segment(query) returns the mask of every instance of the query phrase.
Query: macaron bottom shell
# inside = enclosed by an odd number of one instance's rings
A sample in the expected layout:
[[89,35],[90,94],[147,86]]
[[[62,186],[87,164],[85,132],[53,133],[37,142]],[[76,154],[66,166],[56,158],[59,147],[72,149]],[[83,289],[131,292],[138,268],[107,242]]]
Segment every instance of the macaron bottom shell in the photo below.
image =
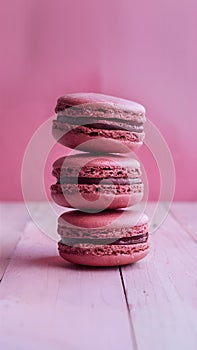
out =
[[91,266],[105,267],[127,265],[136,262],[144,258],[149,252],[149,242],[138,244],[132,245],[125,245],[123,250],[121,246],[114,245],[110,246],[103,246],[99,249],[94,247],[88,248],[70,247],[59,242],[58,244],[59,254],[63,259],[71,263],[82,265]]
[[69,131],[57,129],[53,129],[52,133],[54,138],[61,144],[72,149],[75,149],[80,151],[89,152],[112,153],[128,153],[136,150],[143,144],[143,140],[128,140],[126,137],[126,132],[122,132],[122,138],[117,139],[109,138],[101,136],[89,136],[88,134],[80,132],[78,127],[78,133],[73,131]]
[[63,207],[74,208],[82,210],[88,210],[92,211],[96,210],[111,209],[126,208],[134,205],[138,203],[142,200],[143,196],[143,192],[136,193],[130,194],[122,194],[117,195],[111,194],[107,194],[102,196],[102,200],[97,201],[97,200],[92,201],[92,196],[90,193],[88,201],[88,196],[86,193],[85,198],[82,194],[81,196],[67,193],[66,196],[62,193],[58,193],[52,192],[51,195],[56,204]]

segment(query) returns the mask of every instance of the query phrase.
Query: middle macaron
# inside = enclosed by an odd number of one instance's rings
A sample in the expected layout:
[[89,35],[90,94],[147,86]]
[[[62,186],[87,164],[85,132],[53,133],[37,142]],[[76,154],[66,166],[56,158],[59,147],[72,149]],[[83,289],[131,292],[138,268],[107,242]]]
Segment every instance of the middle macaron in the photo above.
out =
[[125,155],[99,155],[84,153],[59,158],[59,159],[54,162],[52,174],[56,177],[57,181],[51,187],[51,195],[54,201],[61,206],[89,211],[90,212],[98,210],[124,208],[134,205],[140,202],[143,196],[143,190],[144,186],[140,177],[141,173],[140,164],[137,160]]

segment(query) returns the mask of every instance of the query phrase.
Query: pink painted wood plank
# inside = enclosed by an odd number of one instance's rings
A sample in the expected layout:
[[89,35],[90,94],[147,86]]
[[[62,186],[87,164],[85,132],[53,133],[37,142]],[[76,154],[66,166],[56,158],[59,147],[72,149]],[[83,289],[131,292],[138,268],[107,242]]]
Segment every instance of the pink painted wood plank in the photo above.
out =
[[197,202],[174,202],[171,209],[172,214],[176,219],[185,229],[197,243]]
[[4,350],[17,349],[23,350],[30,349],[54,350],[67,349],[118,349],[133,350],[133,343],[127,309],[120,278],[119,270],[115,268],[108,269],[77,267],[63,261],[57,254],[56,243],[39,232],[32,223],[29,223],[25,233],[17,247],[0,286],[0,313],[1,317],[0,336],[0,348]]
[[4,273],[14,249],[15,249],[17,243],[29,218],[29,216],[24,204],[19,202],[18,203],[12,202],[1,202],[0,205],[0,281],[2,278]]
[[197,272],[196,268],[197,264],[197,245],[194,241],[177,221],[170,214],[163,225],[152,237],[152,242],[151,253],[147,258],[140,262],[122,269],[127,296],[130,309],[130,313],[135,334],[137,346],[140,350],[155,349],[176,349],[183,350],[188,349],[192,350],[197,348]]

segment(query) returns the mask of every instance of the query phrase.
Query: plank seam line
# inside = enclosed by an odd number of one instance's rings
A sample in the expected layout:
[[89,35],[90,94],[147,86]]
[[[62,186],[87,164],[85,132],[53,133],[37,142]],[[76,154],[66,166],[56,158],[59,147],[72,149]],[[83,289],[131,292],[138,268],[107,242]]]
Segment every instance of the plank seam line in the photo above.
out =
[[10,258],[8,258],[8,263],[4,271],[0,280],[0,284],[1,283],[11,262],[13,258],[13,257],[18,245],[23,237],[23,236],[25,233],[28,226],[32,221],[30,217],[31,216],[28,216],[24,224],[21,228],[21,230],[20,228],[21,234],[17,241],[15,246],[13,250]]
[[131,316],[130,309],[130,308],[127,295],[126,288],[122,271],[121,267],[119,267],[119,270],[121,281],[122,286],[125,299],[127,310],[129,322],[131,334],[131,338],[133,345],[133,350],[138,350],[137,341],[135,335],[135,333]]
[[169,212],[172,217],[177,223],[187,234],[196,244],[197,242],[197,241],[191,234],[185,226],[185,225],[182,224],[179,219],[174,213],[171,208],[170,208]]

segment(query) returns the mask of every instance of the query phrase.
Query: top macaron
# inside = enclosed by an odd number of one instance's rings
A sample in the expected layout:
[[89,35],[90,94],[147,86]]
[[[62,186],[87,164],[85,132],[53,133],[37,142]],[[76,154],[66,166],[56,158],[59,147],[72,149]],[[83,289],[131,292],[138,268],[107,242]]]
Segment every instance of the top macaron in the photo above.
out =
[[55,139],[60,143],[72,149],[91,152],[118,153],[127,153],[136,149],[142,145],[145,136],[144,129],[144,122],[146,121],[145,112],[145,108],[141,105],[135,102],[107,95],[92,93],[75,93],[68,94],[59,98],[55,109],[56,114],[56,118],[53,122],[53,128],[52,132]]

